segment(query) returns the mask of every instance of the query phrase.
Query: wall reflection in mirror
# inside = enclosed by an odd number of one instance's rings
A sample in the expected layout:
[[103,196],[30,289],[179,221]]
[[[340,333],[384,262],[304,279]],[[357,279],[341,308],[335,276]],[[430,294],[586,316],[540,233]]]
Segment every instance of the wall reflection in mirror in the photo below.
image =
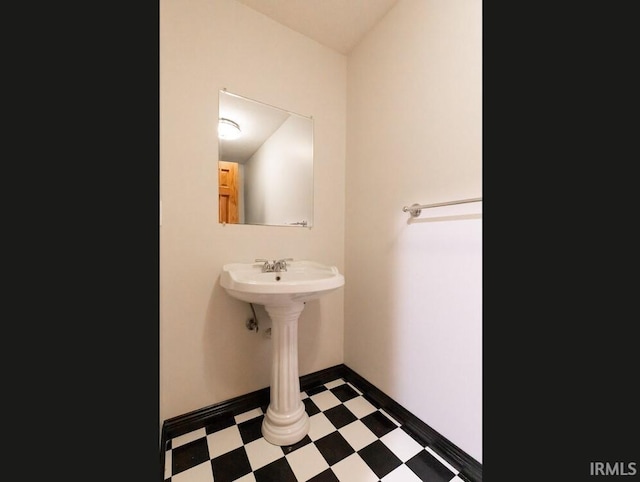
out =
[[218,136],[219,146],[218,169],[219,223],[311,227],[313,223],[313,119],[235,94],[222,89],[219,93],[219,115]]

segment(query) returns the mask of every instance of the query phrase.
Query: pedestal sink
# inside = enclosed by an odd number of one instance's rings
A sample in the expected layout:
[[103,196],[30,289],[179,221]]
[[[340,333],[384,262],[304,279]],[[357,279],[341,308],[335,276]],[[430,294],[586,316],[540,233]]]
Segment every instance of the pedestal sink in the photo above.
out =
[[262,425],[262,434],[269,443],[282,446],[295,444],[309,432],[309,420],[304,404],[300,399],[300,390],[298,364],[298,319],[303,310],[305,301],[316,299],[344,285],[344,277],[335,266],[330,266],[307,260],[285,262],[280,266],[268,262],[242,263],[232,263],[224,265],[220,277],[220,283],[230,296],[247,302],[264,305],[272,321],[272,338],[273,346],[270,388],[270,403]]

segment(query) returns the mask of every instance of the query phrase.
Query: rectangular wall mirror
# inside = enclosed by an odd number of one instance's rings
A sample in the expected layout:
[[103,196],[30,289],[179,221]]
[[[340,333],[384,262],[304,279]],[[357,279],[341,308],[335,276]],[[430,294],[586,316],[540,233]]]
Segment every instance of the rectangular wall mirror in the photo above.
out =
[[218,129],[219,145],[218,168],[219,223],[304,227],[312,227],[313,220],[313,119],[226,91],[222,89],[219,93],[219,122]]

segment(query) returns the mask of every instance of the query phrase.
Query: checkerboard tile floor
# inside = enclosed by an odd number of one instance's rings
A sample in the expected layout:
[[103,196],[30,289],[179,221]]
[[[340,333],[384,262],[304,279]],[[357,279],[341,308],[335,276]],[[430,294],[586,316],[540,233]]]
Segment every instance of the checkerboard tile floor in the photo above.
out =
[[229,412],[218,416],[206,426],[166,441],[164,476],[166,482],[335,482],[420,482],[461,482],[467,480],[451,465],[429,447],[419,443],[391,416],[375,404],[353,385],[340,378],[300,393],[310,420],[310,430],[303,440],[291,446],[276,446],[269,443],[262,437],[261,426],[267,406],[234,415]]

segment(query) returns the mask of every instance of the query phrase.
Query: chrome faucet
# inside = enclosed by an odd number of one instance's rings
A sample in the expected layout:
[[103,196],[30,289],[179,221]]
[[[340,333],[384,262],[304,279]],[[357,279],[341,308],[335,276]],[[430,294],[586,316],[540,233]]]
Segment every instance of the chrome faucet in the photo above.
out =
[[278,260],[274,260],[270,262],[266,259],[255,259],[255,262],[262,262],[263,264],[262,268],[262,272],[276,272],[287,271],[287,261],[292,261],[292,258],[285,258]]

